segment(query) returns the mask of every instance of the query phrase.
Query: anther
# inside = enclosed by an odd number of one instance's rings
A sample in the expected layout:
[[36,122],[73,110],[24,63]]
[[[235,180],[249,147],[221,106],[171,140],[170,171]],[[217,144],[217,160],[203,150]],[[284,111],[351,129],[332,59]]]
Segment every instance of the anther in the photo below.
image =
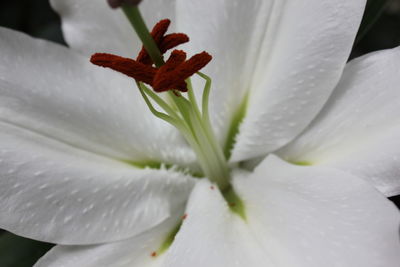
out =
[[[159,47],[162,41],[164,36],[167,31],[170,24],[170,20],[168,19],[164,19],[162,20],[161,20],[157,23],[155,25],[150,33],[156,44]],[[149,55],[144,46],[143,46],[136,59],[138,61],[144,64],[148,65],[152,65],[154,63],[153,62]]]
[[[170,23],[170,19],[163,19],[155,25],[150,33],[154,40],[161,53],[162,54],[175,47],[181,44],[185,43],[189,41],[189,37],[185,34],[181,33],[174,33],[166,35],[165,34],[169,27]],[[144,47],[142,47],[141,51],[140,51],[136,60],[144,64],[148,65],[152,65],[153,61]]]
[[[170,90],[177,90],[183,92],[188,92],[185,80],[205,66],[212,58],[208,53],[203,52],[192,57],[186,61],[186,52],[179,50],[174,50],[166,63],[158,69],[153,67],[153,61],[143,46],[136,60],[105,53],[97,53],[93,55],[90,60],[93,64],[115,70],[135,79],[137,81],[151,85],[156,92],[162,92]],[[165,19],[158,22],[152,29],[151,35],[160,50],[161,54],[163,54],[170,49],[190,40],[184,33],[174,33],[165,35],[170,24],[170,20]]]
[[122,73],[139,81],[152,85],[153,79],[157,70],[157,69],[152,67],[136,61],[132,59],[122,57],[110,54],[102,53],[97,53],[91,56],[90,62],[101,67],[110,68],[114,70]]
[[[159,68],[158,73],[170,73],[181,64],[185,61],[186,57],[186,53],[184,51],[180,50],[174,50],[171,54],[169,58],[164,65]],[[187,90],[186,82],[184,80],[180,80],[172,89],[174,89],[178,90],[182,92],[186,92]],[[170,89],[172,88],[163,88],[160,90],[158,90],[154,88],[155,91],[160,92],[166,91]]]
[[164,37],[162,41],[159,45],[160,52],[163,54],[167,51],[181,44],[185,43],[189,41],[189,37],[185,34],[181,33],[173,33],[165,36]]
[[177,66],[171,70],[171,68],[166,64],[159,69],[156,74],[153,81],[153,87],[156,92],[161,92],[173,89],[177,89],[181,82],[188,78],[197,72],[204,67],[211,61],[212,58],[213,57],[206,52],[202,52],[193,56],[188,60],[181,63]]

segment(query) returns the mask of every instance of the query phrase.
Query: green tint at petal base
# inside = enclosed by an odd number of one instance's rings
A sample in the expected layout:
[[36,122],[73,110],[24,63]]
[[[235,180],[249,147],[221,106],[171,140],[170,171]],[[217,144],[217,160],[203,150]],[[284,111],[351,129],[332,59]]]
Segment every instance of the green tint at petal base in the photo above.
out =
[[229,128],[225,144],[224,145],[224,152],[226,159],[229,159],[235,142],[235,138],[239,131],[239,127],[244,118],[246,114],[248,99],[248,94],[246,94],[242,102],[239,107],[234,114]]
[[124,160],[120,160],[123,162],[135,167],[135,168],[144,169],[148,168],[151,169],[159,169],[157,170],[164,169],[168,170],[172,169],[176,171],[181,172],[185,174],[188,174],[195,178],[203,178],[204,176],[202,173],[190,171],[189,169],[185,168],[175,165],[171,164],[167,164],[155,161],[136,162],[134,161]]
[[182,222],[180,222],[167,236],[164,241],[161,245],[157,251],[157,256],[161,255],[162,254],[167,251],[172,244],[174,240],[176,235],[179,231],[182,225]]
[[290,163],[295,165],[302,166],[309,166],[313,165],[312,163],[305,161],[290,161]]
[[[161,169],[161,167],[163,164],[160,162],[155,161],[137,162],[126,160],[120,160],[122,161],[137,168],[142,169],[148,168],[155,169]],[[163,165],[168,169],[172,166]]]
[[233,189],[231,185],[230,187],[223,191],[222,193],[229,207],[232,212],[237,214],[238,215],[244,220],[246,220],[245,208],[244,204],[242,200],[236,193]]

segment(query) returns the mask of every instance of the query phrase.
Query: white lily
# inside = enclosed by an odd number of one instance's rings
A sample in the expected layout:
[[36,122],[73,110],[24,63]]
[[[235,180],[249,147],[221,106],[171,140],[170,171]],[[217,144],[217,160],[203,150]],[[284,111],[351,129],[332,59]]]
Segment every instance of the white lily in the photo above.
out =
[[[164,163],[192,169],[197,165],[195,155],[176,129],[151,115],[131,79],[109,70],[97,68],[87,61],[93,52],[108,52],[130,57],[141,47],[122,12],[110,10],[103,1],[52,0],[53,7],[63,16],[63,30],[70,49],[5,29],[0,29],[0,177],[0,227],[23,236],[59,244],[38,262],[37,266],[313,266],[397,266],[400,261],[398,232],[400,212],[384,197],[400,193],[399,145],[400,91],[395,90],[400,78],[400,48],[368,55],[345,65],[365,4],[363,0],[254,1],[208,0],[144,1],[142,10],[150,26],[163,17],[170,17],[178,30],[186,33],[192,38],[187,51],[209,51],[215,58],[205,71],[214,79],[210,99],[210,115],[221,146],[225,144],[244,99],[248,95],[247,109],[232,151],[231,166],[243,165],[257,158],[263,158],[252,172],[235,167],[232,171],[231,185],[244,204],[245,219],[232,211],[217,188],[209,180],[194,178],[175,169],[135,168],[132,164]],[[185,218],[172,243],[170,236],[184,213]],[[310,165],[299,166],[285,161]]]

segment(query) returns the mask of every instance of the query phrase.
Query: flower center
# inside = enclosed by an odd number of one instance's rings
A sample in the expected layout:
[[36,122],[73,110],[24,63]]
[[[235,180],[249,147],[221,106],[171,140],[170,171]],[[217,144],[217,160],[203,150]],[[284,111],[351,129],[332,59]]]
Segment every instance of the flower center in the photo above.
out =
[[[137,6],[122,5],[123,10],[143,43],[143,47],[136,60],[105,53],[96,53],[91,58],[91,62],[96,65],[113,69],[135,79],[137,85],[143,97],[151,112],[157,117],[169,123],[179,130],[196,154],[203,175],[217,184],[221,191],[230,191],[230,171],[228,167],[227,159],[221,146],[217,140],[212,128],[208,110],[209,98],[211,86],[211,79],[199,71],[211,61],[212,57],[205,51],[186,59],[186,53],[181,50],[173,50],[167,61],[163,60],[163,54],[168,50],[190,40],[185,34],[179,33],[166,34],[170,21],[166,19],[161,21],[155,25],[150,34],[147,28]],[[194,93],[191,81],[193,74],[204,80],[204,85],[200,108]],[[166,92],[171,101],[165,101],[158,93]],[[156,109],[152,103],[156,103],[161,110]]]

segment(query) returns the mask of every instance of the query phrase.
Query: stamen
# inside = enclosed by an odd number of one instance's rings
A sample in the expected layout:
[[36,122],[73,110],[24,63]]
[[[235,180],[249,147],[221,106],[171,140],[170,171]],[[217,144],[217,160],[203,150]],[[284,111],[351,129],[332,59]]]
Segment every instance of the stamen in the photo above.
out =
[[[170,19],[165,19],[158,22],[153,28],[151,34],[157,46],[162,54],[175,47],[181,44],[185,43],[189,41],[189,37],[185,34],[181,33],[174,33],[166,35],[165,34],[170,24]],[[151,65],[154,63],[144,46],[143,46],[136,59],[137,61],[147,65]]]
[[[174,50],[171,54],[170,58],[166,61],[165,65],[161,66],[158,71],[157,73],[170,73],[181,64],[186,60],[186,54],[184,51],[180,50]],[[173,89],[176,89],[182,92],[187,92],[187,86],[184,80],[180,80]],[[168,90],[172,88],[164,88],[161,90],[153,89],[157,92],[162,92]]]
[[212,57],[211,55],[204,51],[204,52],[195,55],[188,60],[180,64],[175,68],[171,71],[169,71],[169,68],[163,68],[164,66],[159,69],[156,74],[153,81],[153,87],[155,91],[160,92],[177,88],[180,82],[190,77],[201,69],[205,66],[211,61]]
[[[157,46],[160,47],[160,45],[163,39],[165,34],[167,31],[170,24],[170,20],[168,19],[164,19],[160,21],[153,27],[153,28],[150,34],[153,38]],[[147,65],[152,65],[153,61],[150,57],[147,51],[143,45],[142,48],[138,55],[136,59],[137,61]]]
[[151,85],[155,76],[157,69],[147,65],[143,64],[132,59],[122,57],[110,54],[104,53],[97,53],[91,56],[90,62],[101,67],[110,68],[114,70],[122,73],[137,80]]
[[160,43],[162,40],[170,25],[171,21],[168,19],[165,19],[161,20],[157,23],[156,23],[151,32],[151,34],[156,43]]
[[185,34],[181,33],[173,33],[165,36],[164,37],[161,43],[158,45],[161,53],[163,54],[167,51],[181,44],[185,43],[189,41],[189,37]]
[[178,66],[183,63],[186,59],[186,54],[184,51],[180,50],[174,50],[171,54],[169,58],[166,62],[166,64],[159,68],[158,72],[162,72],[163,71],[168,72],[172,71]]
[[[221,147],[213,133],[208,113],[208,101],[211,84],[211,79],[198,71],[204,67],[211,61],[212,57],[206,52],[199,53],[187,60],[185,51],[174,50],[165,63],[162,55],[169,49],[190,40],[185,34],[175,33],[165,35],[169,25],[170,20],[163,20],[157,23],[150,34],[137,7],[128,8],[123,5],[123,9],[136,31],[143,44],[143,48],[136,60],[103,53],[94,54],[90,60],[94,64],[121,72],[135,79],[142,95],[151,112],[157,117],[169,123],[178,129],[196,153],[202,171],[201,176],[205,176],[218,185],[219,189],[223,191],[230,187],[230,175],[229,168]],[[206,81],[202,99],[202,110],[199,109],[191,83],[190,77],[196,73]],[[169,91],[170,100],[174,103],[168,103],[162,98],[155,93]],[[153,106],[153,100],[164,112],[160,111]],[[188,99],[179,92],[188,92]],[[146,87],[144,83],[151,85],[154,91]]]
[[90,60],[93,64],[115,70],[135,79],[136,80],[151,85],[156,92],[164,92],[170,90],[178,90],[182,92],[187,92],[187,87],[185,80],[205,66],[212,58],[208,53],[203,52],[194,56],[187,61],[185,61],[186,57],[186,52],[179,50],[174,50],[170,57],[164,65],[158,69],[153,67],[131,59],[105,53],[97,53],[93,55]]

